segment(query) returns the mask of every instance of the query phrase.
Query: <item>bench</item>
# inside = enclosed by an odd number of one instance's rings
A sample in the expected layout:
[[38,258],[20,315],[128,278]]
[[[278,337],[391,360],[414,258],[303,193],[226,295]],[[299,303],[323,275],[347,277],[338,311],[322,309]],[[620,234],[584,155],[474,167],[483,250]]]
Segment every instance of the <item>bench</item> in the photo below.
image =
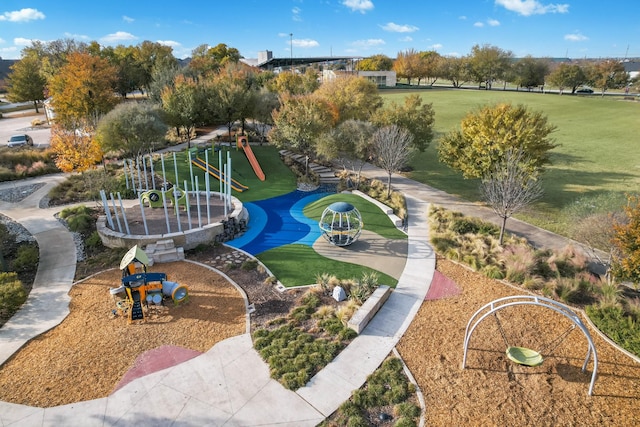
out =
[[384,285],[380,285],[357,311],[348,322],[348,327],[360,334],[389,297],[391,293],[391,287]]

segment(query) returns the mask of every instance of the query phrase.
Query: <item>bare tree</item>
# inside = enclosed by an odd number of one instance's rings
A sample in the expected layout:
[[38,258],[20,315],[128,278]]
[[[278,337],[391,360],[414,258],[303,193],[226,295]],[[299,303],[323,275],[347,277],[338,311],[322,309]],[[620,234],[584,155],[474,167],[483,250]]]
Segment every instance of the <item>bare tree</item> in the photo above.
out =
[[372,141],[376,164],[387,172],[388,176],[387,185],[388,188],[387,197],[389,197],[391,192],[391,177],[394,172],[397,172],[408,163],[413,151],[412,147],[413,137],[409,131],[396,125],[391,125],[380,128],[373,134]]
[[541,184],[536,174],[531,172],[526,166],[529,162],[525,157],[522,149],[508,149],[504,155],[483,178],[480,187],[481,194],[484,199],[502,220],[499,242],[502,246],[507,219],[542,196],[543,192]]

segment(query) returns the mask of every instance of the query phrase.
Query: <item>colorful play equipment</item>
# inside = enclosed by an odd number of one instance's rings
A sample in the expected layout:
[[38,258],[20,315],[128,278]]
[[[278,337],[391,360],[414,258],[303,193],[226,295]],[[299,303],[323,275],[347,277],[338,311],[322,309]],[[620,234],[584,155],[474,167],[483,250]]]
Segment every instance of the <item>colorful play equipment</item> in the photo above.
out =
[[[226,180],[224,174],[218,169],[209,163],[209,164],[204,160],[198,157],[196,157],[191,159],[191,163],[195,166],[205,171],[216,179],[226,184]],[[231,188],[237,192],[241,192],[245,191],[250,188],[242,184],[235,179],[231,178]]]
[[146,254],[142,249],[135,245],[125,254],[120,263],[120,268],[123,272],[120,287],[110,289],[111,295],[115,297],[120,294],[124,294],[124,297],[116,301],[116,310],[128,316],[129,322],[144,319],[143,304],[148,308],[152,305],[164,305],[164,298],[171,298],[176,305],[188,299],[188,287],[168,280],[166,273],[149,273],[146,268],[149,264],[149,260]]
[[151,190],[145,191],[140,194],[140,203],[146,203],[149,208],[162,208],[166,200],[167,205],[176,207],[183,206],[186,210],[187,200],[186,192],[178,187],[175,186],[165,191],[159,190]]
[[360,212],[352,205],[346,202],[335,202],[328,206],[323,212],[319,224],[321,230],[324,237],[332,244],[338,246],[346,246],[352,244],[360,236],[363,226],[363,222]]
[[[598,367],[597,354],[594,343],[588,330],[578,315],[566,305],[545,297],[526,295],[519,295],[501,298],[488,303],[475,312],[468,322],[465,333],[462,369],[466,368],[466,362],[469,343],[472,335],[477,326],[485,319],[490,316],[494,317],[506,346],[506,355],[508,359],[517,364],[531,367],[541,365],[543,361],[543,353],[550,354],[577,326],[586,337],[588,344],[587,353],[582,368],[582,372],[586,372],[587,365],[593,353],[593,370],[588,395],[592,395]],[[510,345],[505,332],[496,313],[502,309],[520,305],[532,305],[550,309],[568,318],[572,323],[567,330],[549,342],[542,348],[538,350]]]
[[265,181],[266,177],[258,161],[254,154],[248,141],[248,137],[245,135],[236,135],[236,144],[238,148],[242,149],[246,156],[256,175],[261,181]]

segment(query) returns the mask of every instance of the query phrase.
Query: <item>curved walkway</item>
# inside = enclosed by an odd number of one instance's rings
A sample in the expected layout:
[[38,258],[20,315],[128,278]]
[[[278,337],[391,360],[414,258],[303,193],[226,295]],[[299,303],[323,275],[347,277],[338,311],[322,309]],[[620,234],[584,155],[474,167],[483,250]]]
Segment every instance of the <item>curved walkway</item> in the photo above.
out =
[[[172,426],[178,425],[253,426],[314,426],[337,409],[359,387],[392,350],[410,324],[425,298],[435,272],[435,255],[429,244],[427,213],[429,202],[494,221],[491,211],[403,177],[393,178],[393,186],[406,194],[409,215],[407,260],[396,289],[364,331],[326,367],[304,387],[293,393],[269,377],[268,367],[252,347],[251,338],[247,333],[215,345],[209,352],[181,364],[137,379],[105,398],[50,408],[39,408],[0,402],[0,425],[40,426],[57,425],[109,426],[126,425]],[[68,291],[72,285],[75,268],[75,247],[69,234],[53,217],[54,209],[39,210],[37,202],[48,190],[48,184],[18,204],[0,203],[1,212],[22,223],[39,241],[41,259],[34,288],[24,308],[0,330],[0,347],[4,360],[30,338],[54,326],[65,317],[68,311]],[[564,247],[568,240],[513,219],[510,223],[510,231],[527,236],[536,246]],[[368,165],[364,172],[367,177],[385,178],[384,172]],[[51,177],[40,178],[50,184]],[[21,182],[0,185],[25,185]]]
[[[176,425],[257,426],[315,426],[338,408],[388,356],[410,324],[425,297],[435,269],[435,257],[428,243],[428,229],[425,215],[420,214],[428,209],[425,202],[409,197],[406,202],[411,216],[407,260],[396,289],[366,329],[332,362],[295,393],[269,377],[268,367],[253,348],[250,334],[244,334],[224,341],[202,355],[180,364],[134,380],[105,398],[44,409],[0,401],[0,425],[40,426],[51,425],[115,426],[126,425],[172,426]],[[38,202],[63,175],[13,183],[1,183],[0,189],[42,182],[47,184],[19,203],[0,202],[2,213],[23,224],[39,242],[41,259],[33,289],[26,304],[0,331],[1,364],[30,339],[58,324],[68,313],[68,292],[73,284],[76,263],[75,246],[70,234],[53,216],[60,208],[38,209]]]

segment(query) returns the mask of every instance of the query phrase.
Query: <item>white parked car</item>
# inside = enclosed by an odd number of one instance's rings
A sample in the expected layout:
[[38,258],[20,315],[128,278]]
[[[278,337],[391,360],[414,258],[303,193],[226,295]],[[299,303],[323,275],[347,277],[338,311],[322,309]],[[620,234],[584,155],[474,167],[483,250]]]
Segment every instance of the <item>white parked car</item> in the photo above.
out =
[[33,140],[29,135],[25,134],[19,134],[17,135],[13,135],[8,141],[8,142],[7,146],[11,148],[25,146],[33,146]]

